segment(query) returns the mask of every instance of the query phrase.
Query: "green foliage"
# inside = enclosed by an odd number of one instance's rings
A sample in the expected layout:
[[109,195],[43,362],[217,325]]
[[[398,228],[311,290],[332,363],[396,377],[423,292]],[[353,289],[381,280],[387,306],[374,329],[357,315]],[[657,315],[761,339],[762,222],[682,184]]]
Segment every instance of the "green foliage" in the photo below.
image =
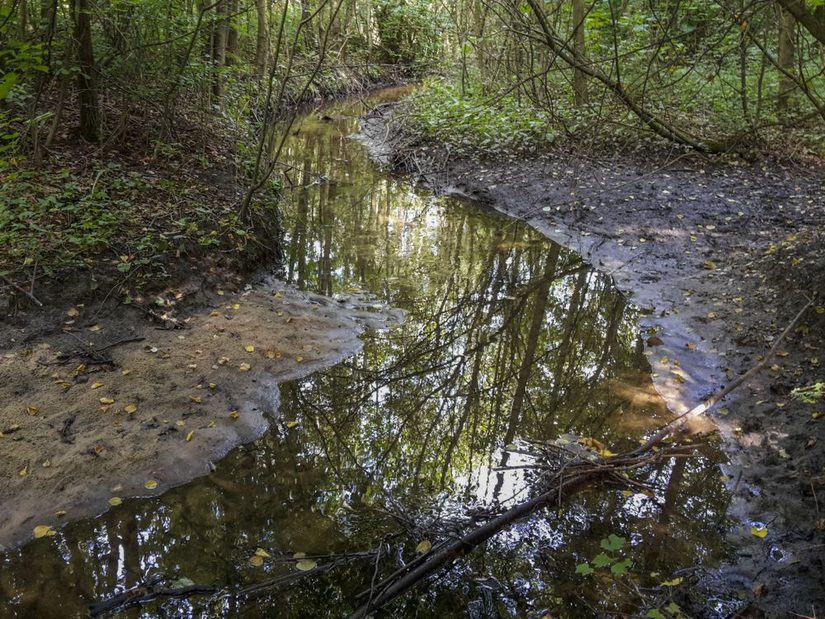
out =
[[611,533],[608,537],[604,538],[600,541],[600,547],[605,551],[597,555],[588,563],[582,563],[577,565],[575,570],[576,574],[585,575],[589,575],[593,573],[598,569],[604,569],[609,568],[611,574],[616,577],[622,576],[628,572],[633,564],[632,559],[620,557],[619,552],[626,546],[626,539]]
[[468,152],[478,150],[493,154],[500,150],[515,151],[532,150],[550,145],[557,137],[545,116],[533,109],[520,106],[511,98],[503,98],[494,104],[486,102],[480,95],[472,94],[461,95],[456,87],[434,80],[429,80],[407,101],[407,110],[414,123],[425,135],[450,145],[460,151]]
[[807,404],[813,404],[822,399],[825,398],[825,382],[819,380],[818,382],[807,387],[796,388],[791,391],[792,395],[798,398],[803,402]]

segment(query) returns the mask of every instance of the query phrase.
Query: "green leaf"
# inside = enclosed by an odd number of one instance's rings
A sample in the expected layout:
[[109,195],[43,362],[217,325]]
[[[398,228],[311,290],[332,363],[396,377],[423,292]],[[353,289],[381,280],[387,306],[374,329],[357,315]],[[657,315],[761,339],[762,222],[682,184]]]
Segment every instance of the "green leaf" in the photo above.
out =
[[577,564],[575,574],[588,575],[592,574],[594,570],[591,567],[588,563]]
[[667,619],[665,615],[661,611],[657,609],[652,609],[647,612],[646,617],[650,619]]
[[614,534],[610,534],[608,537],[601,540],[600,545],[603,549],[613,552],[617,551],[624,547],[626,540],[625,538],[618,536]]
[[615,575],[623,575],[629,570],[632,565],[632,559],[626,559],[616,563],[611,566],[611,573]]
[[607,566],[611,564],[613,560],[605,554],[601,553],[595,557],[592,561],[593,566],[598,568]]

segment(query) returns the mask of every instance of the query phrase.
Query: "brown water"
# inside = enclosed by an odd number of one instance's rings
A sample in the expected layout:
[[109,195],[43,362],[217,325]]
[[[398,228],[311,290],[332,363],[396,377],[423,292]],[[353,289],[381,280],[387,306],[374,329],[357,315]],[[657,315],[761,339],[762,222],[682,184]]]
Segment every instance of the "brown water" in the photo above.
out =
[[[208,475],[156,498],[129,500],[99,517],[67,525],[56,537],[37,540],[3,556],[0,565],[0,617],[85,617],[87,605],[151,580],[174,588],[194,583],[222,589],[220,593],[161,599],[119,612],[122,617],[340,617],[358,606],[357,594],[415,557],[419,542],[443,540],[478,515],[529,497],[532,469],[531,442],[552,440],[563,434],[597,438],[615,453],[627,449],[670,417],[652,388],[633,308],[615,291],[609,278],[584,266],[578,257],[517,222],[452,199],[437,199],[373,166],[356,140],[357,118],[373,100],[331,104],[304,117],[291,136],[284,158],[292,167],[284,208],[287,279],[305,289],[341,298],[357,293],[406,312],[404,325],[366,335],[364,352],[331,369],[281,387],[281,413],[261,441],[234,450]],[[584,616],[645,610],[662,582],[717,564],[726,555],[722,540],[728,496],[719,475],[720,452],[708,446],[697,457],[639,471],[654,490],[651,496],[603,487],[581,495],[563,508],[543,511],[509,529],[384,611],[385,616]],[[632,560],[625,575],[602,568],[589,575],[576,574],[576,566],[601,553],[600,541],[612,533],[627,540],[610,558]],[[293,554],[304,553],[321,569],[302,578]],[[249,563],[258,548],[267,552],[258,565]]]

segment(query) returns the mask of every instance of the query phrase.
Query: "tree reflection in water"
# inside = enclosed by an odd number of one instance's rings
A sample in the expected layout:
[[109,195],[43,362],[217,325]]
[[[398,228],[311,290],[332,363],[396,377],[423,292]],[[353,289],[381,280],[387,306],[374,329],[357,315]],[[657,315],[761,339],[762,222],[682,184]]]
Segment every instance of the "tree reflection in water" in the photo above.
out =
[[[39,540],[5,556],[0,576],[0,613],[60,618],[81,612],[85,603],[135,585],[154,573],[231,588],[294,571],[292,562],[267,560],[262,568],[249,565],[249,558],[259,546],[275,557],[299,552],[325,554],[383,548],[387,556],[377,564],[380,578],[414,557],[419,540],[447,535],[458,524],[530,495],[531,458],[523,448],[565,433],[597,438],[615,452],[635,446],[639,438],[669,418],[650,383],[632,310],[604,276],[589,269],[579,258],[520,224],[452,200],[431,198],[375,168],[348,135],[354,131],[358,105],[340,104],[327,109],[328,123],[310,113],[287,145],[292,190],[287,191],[285,276],[300,287],[347,300],[354,292],[405,311],[405,323],[386,332],[367,334],[362,353],[333,368],[282,388],[281,418],[259,443],[238,449],[218,464],[216,472],[155,499],[129,501],[94,520],[69,525],[56,538]],[[705,447],[698,457],[645,471],[653,497],[600,488],[512,527],[461,561],[449,573],[394,605],[391,615],[450,616],[540,616],[546,609],[563,616],[584,616],[643,607],[635,587],[655,585],[681,569],[717,563],[725,554],[720,538],[728,499],[718,474],[719,452]],[[371,559],[344,566],[285,589],[268,591],[245,604],[231,597],[160,601],[126,616],[340,616],[358,605],[355,594],[369,587],[377,563]],[[599,540],[614,532],[632,541],[623,552],[635,562],[628,577],[614,579],[605,572],[585,577],[574,574],[575,566],[599,554]]]

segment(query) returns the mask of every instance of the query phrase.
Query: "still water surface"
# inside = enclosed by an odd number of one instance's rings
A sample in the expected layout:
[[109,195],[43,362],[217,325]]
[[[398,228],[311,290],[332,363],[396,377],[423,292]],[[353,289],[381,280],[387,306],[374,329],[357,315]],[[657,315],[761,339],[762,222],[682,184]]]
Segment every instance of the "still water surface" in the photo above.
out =
[[[284,149],[291,185],[283,208],[287,252],[283,275],[300,288],[342,298],[356,293],[405,311],[405,323],[388,331],[367,333],[362,353],[335,367],[281,387],[282,406],[270,432],[254,444],[235,449],[208,475],[156,498],[131,500],[99,517],[67,525],[56,537],[38,540],[3,556],[0,569],[0,615],[43,618],[85,616],[87,605],[148,581],[160,580],[168,586],[209,585],[231,591],[261,583],[252,596],[202,595],[163,599],[118,613],[123,617],[340,617],[359,606],[357,594],[413,558],[421,541],[439,542],[470,520],[528,497],[535,472],[531,446],[566,434],[596,438],[614,453],[628,449],[670,417],[652,388],[634,312],[605,276],[583,265],[580,258],[519,223],[467,203],[432,196],[376,167],[353,137],[365,108],[397,93],[385,93],[369,100],[333,103],[302,117]],[[708,446],[699,455],[639,472],[653,490],[652,495],[596,487],[562,508],[544,511],[504,532],[457,563],[452,570],[395,603],[384,616],[581,617],[647,608],[637,591],[722,561],[727,496],[719,472],[720,452]],[[633,561],[626,575],[614,578],[608,569],[576,575],[576,566],[601,554],[600,541],[613,533],[627,541],[610,559]],[[299,580],[294,553],[305,553],[321,570]],[[270,556],[249,562],[259,548]]]

